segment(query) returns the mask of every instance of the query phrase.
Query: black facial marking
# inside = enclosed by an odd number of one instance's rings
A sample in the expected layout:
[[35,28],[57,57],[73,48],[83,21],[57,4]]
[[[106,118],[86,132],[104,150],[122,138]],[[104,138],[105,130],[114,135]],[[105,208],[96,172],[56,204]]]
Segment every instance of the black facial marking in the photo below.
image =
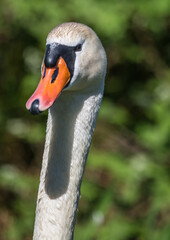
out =
[[72,78],[74,71],[74,67],[76,55],[75,50],[75,46],[68,46],[55,43],[51,43],[53,44],[47,44],[46,49],[46,51],[44,61],[45,65],[47,68],[51,68],[55,67],[60,56],[63,58],[67,65],[68,69],[70,73],[70,79]]
[[46,73],[46,67],[45,67],[43,75],[43,79],[45,77]]
[[58,67],[57,67],[54,72],[52,76],[51,83],[55,83],[54,82],[56,79],[59,71]]
[[46,51],[44,61],[46,67],[49,68],[55,67],[56,64],[60,56],[58,47],[60,45],[53,43],[55,44],[48,44],[46,47]]
[[68,69],[70,73],[70,78],[72,78],[74,71],[74,67],[76,55],[74,51],[74,47],[70,47],[64,46],[62,55],[61,56],[65,61],[67,65]]

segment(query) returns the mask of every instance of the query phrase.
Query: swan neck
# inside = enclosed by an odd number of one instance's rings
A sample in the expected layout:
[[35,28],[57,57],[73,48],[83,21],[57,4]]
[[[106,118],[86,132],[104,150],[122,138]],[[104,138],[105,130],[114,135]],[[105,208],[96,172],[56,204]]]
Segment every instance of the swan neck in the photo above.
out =
[[48,118],[46,140],[43,158],[39,189],[37,202],[35,226],[33,240],[68,240],[73,239],[73,235],[77,209],[80,192],[80,187],[83,174],[88,153],[95,125],[97,115],[103,95],[103,88],[101,90],[92,94],[76,94],[64,92],[49,111]]

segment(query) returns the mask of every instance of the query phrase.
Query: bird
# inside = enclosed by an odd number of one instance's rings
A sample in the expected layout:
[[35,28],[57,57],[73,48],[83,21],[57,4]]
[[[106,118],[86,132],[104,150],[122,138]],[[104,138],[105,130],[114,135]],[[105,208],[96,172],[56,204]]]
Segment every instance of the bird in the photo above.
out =
[[46,132],[46,137],[40,179],[35,217],[33,240],[69,240],[73,239],[77,212],[80,195],[80,188],[88,154],[98,114],[103,96],[107,63],[106,53],[102,44],[98,36],[91,28],[84,24],[73,22],[66,22],[57,26],[49,32],[46,42],[46,49],[41,68],[41,79],[35,91],[26,103],[26,107],[33,115],[37,115],[48,109],[48,116]]

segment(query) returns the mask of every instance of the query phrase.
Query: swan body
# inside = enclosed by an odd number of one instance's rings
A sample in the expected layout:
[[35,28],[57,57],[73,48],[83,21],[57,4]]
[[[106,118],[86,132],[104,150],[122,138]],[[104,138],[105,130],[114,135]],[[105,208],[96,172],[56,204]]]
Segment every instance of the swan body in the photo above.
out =
[[[45,147],[44,151],[40,181],[37,203],[34,233],[33,240],[71,240],[73,237],[77,208],[79,199],[81,182],[89,149],[95,125],[103,94],[106,69],[106,57],[105,52],[99,39],[95,33],[88,27],[82,24],[76,23],[65,23],[58,26],[51,31],[47,38],[47,50],[43,61],[41,82],[38,88],[26,104],[27,108],[34,114],[37,114],[49,107],[47,126]],[[50,85],[47,90],[51,93],[43,95],[45,90],[42,87],[48,77],[48,83],[50,75]],[[61,89],[53,90],[53,78],[57,85],[62,85]],[[65,75],[61,75],[63,70]],[[65,78],[64,83],[61,83]]]

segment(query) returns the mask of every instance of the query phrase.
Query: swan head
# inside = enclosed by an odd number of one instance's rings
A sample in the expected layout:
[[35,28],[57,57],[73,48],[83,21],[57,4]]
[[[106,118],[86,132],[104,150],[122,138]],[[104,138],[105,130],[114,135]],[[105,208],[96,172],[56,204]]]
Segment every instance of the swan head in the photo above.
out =
[[54,28],[48,35],[46,43],[46,50],[41,69],[42,74],[41,79],[37,88],[26,104],[26,108],[33,114],[38,114],[52,106],[61,93],[65,91],[79,91],[92,92],[97,91],[104,86],[104,80],[106,72],[106,65],[107,63],[105,51],[99,39],[93,30],[85,25],[78,23],[64,23]]

